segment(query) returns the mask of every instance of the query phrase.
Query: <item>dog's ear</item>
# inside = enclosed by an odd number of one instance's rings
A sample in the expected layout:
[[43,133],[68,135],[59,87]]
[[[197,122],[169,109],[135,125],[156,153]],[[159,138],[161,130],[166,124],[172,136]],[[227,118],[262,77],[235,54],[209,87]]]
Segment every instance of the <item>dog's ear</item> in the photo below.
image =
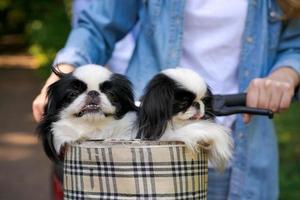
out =
[[215,116],[213,115],[212,102],[212,95],[213,95],[210,88],[208,87],[207,86],[207,91],[205,97],[204,96],[203,101],[205,108],[205,113],[203,119],[214,119]]
[[134,101],[134,96],[132,83],[130,81],[126,76],[119,74],[113,74],[110,79],[110,83],[115,87],[112,87],[112,92],[117,100],[118,104],[116,105],[117,109],[116,111],[115,118],[118,119],[122,118],[127,112],[132,111],[137,111],[137,108]]
[[49,116],[56,115],[58,112],[58,103],[60,103],[60,99],[58,98],[63,94],[58,94],[60,90],[59,91],[59,87],[61,80],[58,80],[49,86],[47,92],[47,103],[44,108],[44,115],[46,118],[46,115],[51,115]]
[[44,112],[42,120],[40,121],[38,126],[36,130],[42,142],[44,150],[49,159],[55,162],[56,163],[61,163],[60,159],[55,150],[53,142],[52,126],[52,123],[58,120],[58,113],[57,106],[58,108],[57,102],[58,102],[56,98],[55,89],[59,83],[58,81],[48,87],[47,96],[48,100],[47,103],[44,108]]
[[62,73],[64,72],[60,71],[59,66],[61,63],[59,63],[59,64],[51,66],[51,70],[55,75],[59,77],[59,80],[53,83],[49,86],[48,85],[47,94],[47,98],[48,100],[46,105],[44,108],[44,114],[47,115],[52,115],[57,114],[59,104],[57,103],[61,103],[61,99],[62,95],[65,91],[64,87],[60,87],[60,86],[65,84],[69,79],[72,73]]
[[138,130],[137,138],[141,139],[152,140],[156,140],[160,138],[163,134],[172,118],[174,96],[175,82],[164,74],[158,74],[149,82],[145,89],[144,95],[141,100],[141,105],[138,114],[138,118],[137,122]]
[[36,130],[39,135],[40,139],[41,139],[44,151],[48,157],[49,159],[58,164],[61,164],[61,159],[57,153],[54,147],[53,139],[52,128],[51,124],[56,121],[58,120],[57,116],[48,116],[46,119],[46,117],[42,119],[42,120],[39,124]]

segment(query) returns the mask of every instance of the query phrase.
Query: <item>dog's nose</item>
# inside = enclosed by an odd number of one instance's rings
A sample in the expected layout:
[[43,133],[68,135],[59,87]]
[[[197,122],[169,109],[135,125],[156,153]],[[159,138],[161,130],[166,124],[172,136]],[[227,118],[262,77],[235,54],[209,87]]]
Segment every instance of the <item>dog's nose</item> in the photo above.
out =
[[199,102],[193,102],[192,105],[194,107],[198,110],[200,109],[200,105]]
[[86,94],[89,96],[93,98],[97,97],[101,94],[100,93],[94,90],[90,91]]

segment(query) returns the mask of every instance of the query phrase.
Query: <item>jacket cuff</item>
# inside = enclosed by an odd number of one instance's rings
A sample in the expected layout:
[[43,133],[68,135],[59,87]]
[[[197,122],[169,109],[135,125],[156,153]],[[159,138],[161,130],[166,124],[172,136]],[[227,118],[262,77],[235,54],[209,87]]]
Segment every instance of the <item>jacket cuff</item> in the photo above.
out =
[[92,62],[89,58],[89,57],[84,54],[83,52],[78,49],[74,48],[62,48],[57,54],[55,59],[53,63],[53,65],[62,64],[69,64],[75,67],[78,67],[87,64],[92,64]]
[[[276,70],[283,67],[290,67],[290,68],[295,70],[298,74],[300,77],[300,55],[299,53],[295,53],[288,52],[281,54],[278,58],[276,62],[271,71],[271,73]],[[295,92],[295,96],[296,100],[300,100],[300,88],[299,85]]]
[[298,74],[300,77],[300,53],[289,53],[287,52],[280,55],[279,56],[273,67],[271,71],[274,71],[279,68],[285,67],[289,67],[295,70]]

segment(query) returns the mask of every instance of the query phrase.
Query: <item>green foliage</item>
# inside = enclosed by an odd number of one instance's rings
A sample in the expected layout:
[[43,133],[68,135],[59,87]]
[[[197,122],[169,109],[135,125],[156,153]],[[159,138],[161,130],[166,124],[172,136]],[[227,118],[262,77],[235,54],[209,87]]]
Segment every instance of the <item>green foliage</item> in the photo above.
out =
[[70,14],[71,0],[0,0],[0,18],[2,19],[0,23],[0,34],[16,34],[23,35],[28,45],[28,52],[36,58],[38,63],[41,68],[40,72],[46,75],[49,71],[49,66],[52,62],[57,51],[63,47],[70,29]]
[[[28,38],[30,46],[29,47],[29,52],[36,58],[38,62],[41,67],[40,72],[43,75],[47,76],[49,72],[49,68],[54,58],[57,51],[63,47],[70,29],[70,21],[67,15],[64,2],[62,1],[48,1],[44,0],[39,7],[39,12],[43,13],[42,15],[29,22],[26,27],[26,31],[25,32]],[[43,3],[47,2],[47,4]]]
[[278,138],[280,154],[280,199],[287,200],[300,199],[300,137],[300,103],[298,102],[293,104],[287,112],[277,116],[276,115],[275,122],[278,134]]
[[15,1],[11,0],[1,0],[0,3],[0,35],[10,33],[22,32],[24,29],[29,13],[27,12],[27,8],[26,1],[22,0]]

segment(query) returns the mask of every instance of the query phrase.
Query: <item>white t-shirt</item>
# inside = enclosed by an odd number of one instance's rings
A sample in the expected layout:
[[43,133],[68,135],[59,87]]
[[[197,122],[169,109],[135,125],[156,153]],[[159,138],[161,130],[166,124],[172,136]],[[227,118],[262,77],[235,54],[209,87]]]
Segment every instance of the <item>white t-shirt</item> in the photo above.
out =
[[[232,0],[228,1],[220,0],[186,0],[184,19],[182,49],[182,53],[180,62],[180,66],[194,70],[203,76],[214,94],[230,94],[238,92],[238,71],[237,67],[239,62],[239,57],[241,49],[241,40],[244,29],[247,12],[247,0]],[[234,116],[216,118],[218,122],[228,127],[232,126],[236,116]]]

